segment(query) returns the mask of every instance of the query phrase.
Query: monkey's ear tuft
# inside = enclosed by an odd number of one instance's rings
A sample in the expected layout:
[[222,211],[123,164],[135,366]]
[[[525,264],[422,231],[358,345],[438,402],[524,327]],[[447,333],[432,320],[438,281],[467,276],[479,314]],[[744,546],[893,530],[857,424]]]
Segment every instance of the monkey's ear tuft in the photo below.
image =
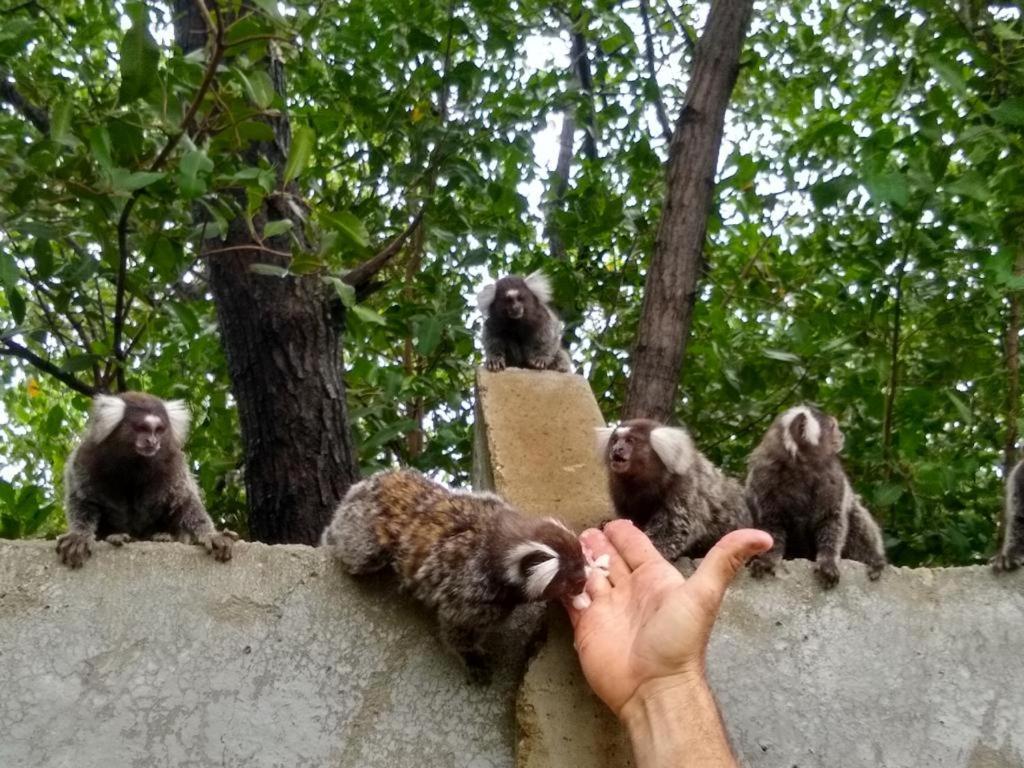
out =
[[551,302],[553,294],[549,279],[542,271],[539,270],[532,273],[526,277],[524,282],[530,290],[542,303],[547,304]]
[[126,402],[119,397],[103,394],[99,394],[94,397],[91,415],[92,426],[90,435],[98,442],[102,442],[114,431],[123,419],[126,411]]
[[187,406],[183,400],[172,400],[163,402],[167,413],[172,434],[179,445],[183,446],[186,442],[189,431],[190,423],[190,413]]
[[650,437],[651,447],[669,471],[678,474],[686,474],[693,462],[696,450],[691,438],[685,429],[670,427],[657,427],[651,430]]
[[524,594],[533,599],[540,598],[557,574],[560,566],[560,559],[556,551],[549,546],[538,541],[528,540],[513,547],[505,558],[506,577],[510,583],[522,587]]
[[496,294],[496,283],[490,283],[479,291],[476,298],[478,308],[481,313],[486,315],[494,301]]
[[599,428],[595,428],[595,449],[599,457],[603,460],[607,452],[607,448],[611,438],[615,431],[615,427],[603,427]]
[[803,404],[789,409],[782,417],[783,439],[784,446],[791,456],[795,457],[802,443],[812,446],[818,446],[821,435],[821,426],[812,410]]

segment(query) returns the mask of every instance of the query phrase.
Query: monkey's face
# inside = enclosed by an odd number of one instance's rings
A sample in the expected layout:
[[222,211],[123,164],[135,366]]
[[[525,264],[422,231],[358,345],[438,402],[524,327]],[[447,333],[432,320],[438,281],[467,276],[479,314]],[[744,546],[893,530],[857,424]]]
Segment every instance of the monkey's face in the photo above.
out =
[[128,415],[125,419],[129,426],[135,452],[140,456],[146,458],[152,457],[159,453],[164,442],[167,429],[167,424],[162,416],[152,413],[140,413]]
[[557,522],[545,524],[544,537],[548,544],[558,555],[558,570],[555,577],[543,592],[544,599],[551,600],[570,599],[583,592],[587,581],[586,568],[586,560],[577,537]]
[[535,299],[523,280],[512,278],[504,278],[499,280],[496,289],[493,310],[498,316],[512,320],[522,320],[527,313],[528,305]]
[[633,466],[652,461],[653,457],[649,439],[635,428],[627,427],[619,427],[612,435],[609,441],[607,459],[608,467],[614,474],[628,474]]

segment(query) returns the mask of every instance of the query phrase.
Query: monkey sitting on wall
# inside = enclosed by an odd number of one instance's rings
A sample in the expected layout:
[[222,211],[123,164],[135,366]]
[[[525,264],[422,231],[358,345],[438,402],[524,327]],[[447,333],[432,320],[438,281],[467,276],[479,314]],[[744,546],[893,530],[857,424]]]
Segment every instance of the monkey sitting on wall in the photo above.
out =
[[835,587],[840,577],[838,562],[841,557],[867,563],[869,579],[877,579],[887,563],[880,528],[854,492],[838,457],[845,439],[835,418],[811,406],[801,405],[791,408],[777,417],[749,458],[746,491],[755,526],[770,533],[775,540],[772,549],[752,560],[749,567],[754,577],[772,574],[782,557],[814,559],[816,575],[825,588]]
[[524,278],[517,276],[507,276],[483,288],[476,297],[479,309],[484,316],[483,341],[486,369],[499,372],[508,366],[543,370],[571,372],[571,364],[568,354],[561,346],[563,324],[550,306],[552,291],[547,277],[538,271]]
[[495,494],[452,491],[413,470],[383,471],[350,487],[320,541],[353,574],[371,573],[391,564],[403,588],[438,615],[442,640],[463,658],[471,674],[479,678],[487,676],[487,660],[483,647],[487,634],[501,623],[517,605],[531,601],[573,598],[580,608],[589,566],[576,536],[556,520],[528,518]]
[[672,561],[682,556],[701,557],[727,532],[751,525],[751,518],[740,483],[727,476],[698,451],[691,437],[684,429],[664,426],[652,420],[634,419],[613,427],[597,429],[598,447],[608,472],[609,488],[617,516],[631,520],[644,531],[664,557]]
[[1005,500],[1002,536],[1002,545],[999,553],[990,561],[995,571],[1012,571],[1024,565],[1024,470],[1024,460],[1017,463],[1008,475],[1005,486]]
[[181,401],[165,401],[144,392],[127,392],[116,396],[96,395],[89,422],[79,445],[70,454],[65,469],[65,511],[69,531],[57,539],[57,550],[63,563],[73,568],[81,567],[91,554],[91,545],[98,537],[119,546],[133,539],[172,540],[201,543],[218,561],[230,560],[236,534],[229,531],[218,533],[204,507],[196,481],[188,470],[182,448],[189,429],[189,413]]

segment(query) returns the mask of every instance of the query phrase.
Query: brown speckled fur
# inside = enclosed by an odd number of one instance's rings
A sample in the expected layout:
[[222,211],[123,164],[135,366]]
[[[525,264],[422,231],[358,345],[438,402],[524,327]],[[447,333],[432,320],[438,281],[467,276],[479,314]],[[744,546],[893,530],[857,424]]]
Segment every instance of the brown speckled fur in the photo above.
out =
[[[403,588],[438,614],[442,637],[476,672],[483,666],[483,643],[486,633],[504,620],[517,605],[535,599],[563,599],[581,592],[585,581],[585,559],[576,536],[555,521],[524,516],[495,494],[452,491],[411,469],[379,473],[353,486],[342,501],[321,540],[352,574],[368,573],[392,565]],[[557,573],[541,594],[528,595],[526,585],[533,568],[553,559],[545,551],[531,546],[530,541],[550,547],[558,556]],[[519,545],[526,545],[510,567],[509,558]]]

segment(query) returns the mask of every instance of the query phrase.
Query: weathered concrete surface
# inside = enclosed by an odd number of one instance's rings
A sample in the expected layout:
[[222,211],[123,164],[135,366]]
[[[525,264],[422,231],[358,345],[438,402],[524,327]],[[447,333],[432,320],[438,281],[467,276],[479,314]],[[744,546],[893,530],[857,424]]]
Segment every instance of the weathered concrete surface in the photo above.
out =
[[555,515],[579,531],[611,516],[606,477],[594,450],[594,428],[606,425],[586,380],[579,376],[560,373],[510,368],[495,374],[480,368],[477,373],[476,422],[474,444],[474,487],[496,491],[524,511],[536,515]]
[[504,634],[501,667],[492,686],[470,685],[458,660],[438,643],[431,618],[396,592],[392,579],[373,578],[357,583],[328,561],[325,553],[306,547],[239,544],[231,564],[216,563],[199,549],[175,544],[133,544],[117,550],[103,543],[82,571],[73,572],[58,564],[52,542],[0,542],[0,764],[3,768],[242,767],[422,768],[426,766],[509,768],[514,764],[514,691],[524,663],[524,634],[521,628]]
[[[777,579],[759,582],[743,575],[728,595],[709,650],[709,675],[742,763],[753,768],[912,768],[1024,768],[1024,574],[997,577],[987,568],[887,570],[879,583],[868,582],[860,564],[844,562],[840,587],[828,594],[817,587],[806,561],[792,561]],[[589,693],[577,667],[568,629],[562,624],[530,665],[519,699],[520,744],[518,765],[522,768],[557,766],[619,767],[631,764],[626,740],[613,720]]]

